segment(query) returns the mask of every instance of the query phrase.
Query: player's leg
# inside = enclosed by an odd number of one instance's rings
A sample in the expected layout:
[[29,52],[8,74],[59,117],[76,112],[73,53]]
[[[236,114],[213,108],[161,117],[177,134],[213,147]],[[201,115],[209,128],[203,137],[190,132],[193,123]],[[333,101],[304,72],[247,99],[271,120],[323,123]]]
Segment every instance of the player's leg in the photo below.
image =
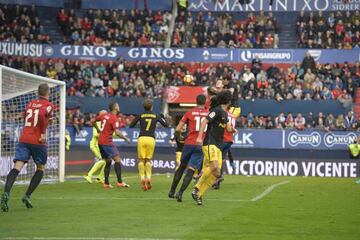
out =
[[[228,152],[228,157],[230,165],[231,166],[233,171],[235,171],[235,164],[233,154],[231,148],[230,148]],[[224,158],[223,159],[224,161]]]
[[201,177],[199,182],[197,186],[198,190],[197,195],[197,201],[198,205],[202,205],[202,197],[208,188],[212,186],[215,182],[217,178],[221,175],[220,171],[222,164],[222,154],[221,150],[214,145],[210,145],[208,148],[209,159],[209,163],[206,166],[202,177]]
[[180,189],[176,195],[176,197],[177,201],[181,202],[182,200],[182,196],[184,192],[187,188],[191,182],[195,173],[197,169],[200,169],[202,164],[202,160],[203,156],[201,147],[195,146],[194,146],[187,169],[187,170],[185,175],[181,186]]
[[147,189],[145,177],[145,164],[146,148],[144,140],[144,138],[139,136],[137,145],[138,163],[138,169],[140,180],[141,187],[145,192]]
[[92,178],[94,174],[98,171],[99,171],[99,175],[97,179],[98,182],[103,183],[104,170],[106,163],[102,158],[99,147],[97,141],[92,140],[90,143],[90,149],[98,161],[94,164],[90,170],[84,178],[88,183],[92,183]]
[[45,168],[45,165],[39,164],[37,164],[37,168],[31,180],[27,190],[25,194],[22,199],[22,201],[28,209],[29,208],[33,208],[33,206],[30,200],[31,195],[39,185],[43,177]]
[[178,169],[178,168],[180,165],[181,160],[181,156],[182,152],[180,151],[176,151],[176,169],[174,170]]
[[104,188],[112,188],[112,186],[109,182],[109,178],[111,167],[111,159],[107,158],[105,158],[105,162],[106,162],[104,170]]
[[189,145],[184,145],[182,152],[181,159],[179,167],[175,171],[173,179],[170,190],[168,194],[169,198],[173,198],[175,197],[175,193],[177,186],[180,181],[185,170],[190,159],[191,153]]
[[95,172],[99,171],[98,177],[97,178],[97,182],[100,183],[104,183],[104,170],[106,163],[102,158],[98,144],[97,140],[91,148],[93,149],[91,149],[94,155],[98,160],[90,171],[88,175],[91,174],[91,178]]
[[145,167],[146,185],[148,190],[150,190],[152,187],[152,167],[151,160],[152,160],[155,148],[155,139],[151,137],[147,137],[146,139],[147,143],[145,161]]
[[[217,179],[214,185],[213,184],[213,189],[217,189],[216,190],[220,189],[220,185],[221,183],[224,179],[224,174],[223,176],[225,164],[223,164],[220,173],[221,173],[219,177]],[[226,155],[228,155],[229,154],[232,143],[230,142],[225,142],[224,144],[223,142],[222,153],[222,159],[225,159]]]
[[27,190],[23,198],[22,197],[22,202],[24,203],[27,208],[33,208],[30,198],[32,194],[39,185],[44,175],[45,167],[47,160],[47,147],[43,145],[38,145],[40,146],[34,145],[30,145],[31,155],[36,165],[36,170],[31,180]]
[[[112,188],[112,187],[109,182],[109,178],[111,167],[111,152],[109,152],[109,146],[99,144],[100,153],[105,162],[104,173],[104,188]],[[111,146],[110,147],[111,149]]]
[[116,186],[119,187],[125,187],[127,188],[131,186],[127,184],[123,181],[122,177],[121,162],[121,158],[119,153],[116,147],[114,146],[112,146],[112,159],[113,159],[115,163],[114,164],[114,169],[117,177],[117,181]]
[[27,145],[22,143],[18,143],[16,147],[15,156],[14,162],[15,162],[13,169],[11,170],[7,176],[3,194],[2,195],[0,203],[2,211],[6,212],[9,210],[8,203],[8,202],[10,195],[11,190],[15,182],[18,175],[24,166],[25,164],[29,159],[31,155],[30,149],[29,149]]

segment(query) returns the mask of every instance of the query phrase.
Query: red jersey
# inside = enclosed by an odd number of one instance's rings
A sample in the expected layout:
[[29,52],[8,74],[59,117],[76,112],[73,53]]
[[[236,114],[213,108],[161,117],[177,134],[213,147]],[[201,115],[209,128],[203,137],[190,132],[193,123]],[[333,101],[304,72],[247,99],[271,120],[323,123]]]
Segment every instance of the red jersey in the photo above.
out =
[[[208,114],[208,110],[201,108],[196,107],[191,110],[185,113],[181,120],[183,123],[187,124],[188,128],[188,135],[185,140],[185,145],[196,145],[196,141],[200,127],[201,123],[206,117]],[[204,134],[203,138],[206,135]]]
[[[230,132],[225,129],[224,134],[224,142],[233,142],[233,132]],[[228,121],[234,128],[236,125],[236,120],[234,116],[231,112],[228,111],[227,113],[228,115]]]
[[19,142],[24,143],[41,145],[46,143],[41,143],[40,140],[41,134],[46,134],[49,119],[51,118],[54,107],[53,104],[46,99],[42,97],[38,98],[40,99],[33,100],[28,103],[25,110],[24,115],[25,119],[24,120],[24,126],[20,137]]
[[98,116],[94,119],[101,122],[99,129],[100,131],[99,135],[98,144],[105,145],[114,145],[112,136],[115,130],[118,129],[120,125],[118,120],[118,116],[111,113],[106,113],[106,114],[99,116]]

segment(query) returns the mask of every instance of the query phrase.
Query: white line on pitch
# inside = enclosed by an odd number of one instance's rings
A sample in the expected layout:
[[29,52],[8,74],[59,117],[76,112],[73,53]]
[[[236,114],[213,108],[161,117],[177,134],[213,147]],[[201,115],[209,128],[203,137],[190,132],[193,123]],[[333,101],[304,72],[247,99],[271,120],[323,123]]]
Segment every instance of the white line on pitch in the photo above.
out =
[[255,202],[261,199],[273,191],[275,188],[288,183],[291,181],[284,181],[276,184],[274,184],[270,186],[263,192],[250,200],[251,202]]
[[4,238],[0,238],[0,239],[15,240],[177,240],[175,239],[169,239],[149,238],[124,238],[108,237],[110,238],[104,237],[8,237]]
[[[158,201],[171,201],[171,199],[167,198],[146,198],[138,197],[140,198],[122,197],[74,197],[47,197],[45,198],[35,198],[33,199],[44,200],[125,200],[144,201],[153,201],[151,200]],[[248,202],[251,200],[239,199],[222,199],[206,198],[206,201],[210,201],[227,202]]]

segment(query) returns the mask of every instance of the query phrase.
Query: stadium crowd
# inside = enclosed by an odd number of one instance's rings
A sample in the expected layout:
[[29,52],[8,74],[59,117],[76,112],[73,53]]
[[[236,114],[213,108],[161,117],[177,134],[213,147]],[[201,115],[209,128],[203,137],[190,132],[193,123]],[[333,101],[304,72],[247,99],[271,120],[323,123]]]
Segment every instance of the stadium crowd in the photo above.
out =
[[[360,128],[360,119],[357,120],[352,111],[349,111],[345,117],[342,113],[337,116],[331,114],[326,115],[321,112],[315,115],[311,112],[304,116],[300,113],[295,114],[282,112],[278,115],[272,116],[256,116],[252,113],[250,113],[246,116],[241,116],[237,121],[237,128],[266,129],[295,129],[299,131],[309,129],[321,129],[327,131],[340,130],[353,130],[358,131]],[[68,125],[73,125],[76,131],[80,134],[80,130],[84,127],[91,127],[90,119],[95,116],[94,113],[82,113],[79,108],[67,110],[66,116]],[[135,116],[131,115],[120,115],[120,120],[122,127],[126,127],[130,125]],[[173,121],[169,121],[170,124]]]
[[[356,89],[360,84],[360,62],[350,64],[346,62],[342,64],[325,64],[315,63],[309,52],[302,62],[297,62],[286,68],[273,64],[268,67],[264,67],[260,59],[254,58],[251,64],[246,64],[239,68],[229,63],[225,64],[221,63],[215,64],[193,63],[187,64],[183,63],[145,62],[129,63],[121,59],[115,62],[93,62],[49,59],[45,61],[36,61],[30,58],[0,56],[0,64],[55,79],[65,81],[67,85],[67,95],[72,96],[93,96],[108,97],[117,96],[162,98],[166,86],[181,86],[185,85],[198,86],[207,86],[215,84],[216,80],[222,79],[227,87],[235,88],[237,99],[273,99],[280,101],[295,99],[302,100],[337,100],[347,106],[351,103]],[[184,82],[184,77],[188,73],[195,79],[189,83]]]
[[8,5],[4,5],[0,4],[0,41],[8,41],[26,43],[41,43],[48,44],[52,43],[49,35],[45,34],[42,27],[40,23],[39,17],[37,16],[35,6],[26,6],[14,5],[10,4]]
[[335,12],[330,12],[327,17],[320,10],[316,15],[313,11],[306,15],[303,10],[299,15],[296,22],[298,39],[297,43],[297,47],[302,48],[310,48],[329,49],[333,48],[342,49],[351,49],[360,47],[360,11],[358,10],[354,12],[348,11],[344,13],[339,11]]
[[164,46],[167,37],[169,25],[172,17],[171,13],[166,11],[162,12],[160,11],[154,12],[151,10],[132,10],[128,11],[124,10],[98,10],[89,9],[83,14],[72,9],[68,10],[61,9],[57,17],[58,23],[64,35],[64,43],[70,44],[83,45],[119,46],[127,46],[131,47],[138,46]]
[[177,16],[175,28],[172,37],[172,47],[191,47],[195,48],[204,47],[215,47],[222,48],[226,47],[235,48],[277,48],[279,40],[277,33],[277,22],[272,12],[266,14],[262,11],[257,15],[253,13],[249,13],[247,19],[236,19],[233,15],[226,13],[216,15],[211,12],[203,12],[195,13],[188,11],[180,11],[179,15]]

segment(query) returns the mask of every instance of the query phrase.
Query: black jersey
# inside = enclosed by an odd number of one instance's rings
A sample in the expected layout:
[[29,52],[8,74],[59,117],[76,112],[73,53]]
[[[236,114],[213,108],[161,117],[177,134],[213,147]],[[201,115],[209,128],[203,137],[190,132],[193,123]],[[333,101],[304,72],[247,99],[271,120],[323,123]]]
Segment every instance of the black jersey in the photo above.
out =
[[220,150],[223,143],[224,134],[224,131],[227,125],[228,120],[228,116],[226,112],[219,106],[212,109],[206,118],[208,121],[207,129],[206,134],[203,145],[216,145]]
[[138,121],[140,121],[140,132],[139,137],[143,136],[147,136],[155,138],[155,131],[157,123],[157,122],[161,123],[164,127],[168,127],[167,123],[163,117],[158,115],[151,111],[146,111],[141,114],[137,116],[136,117],[130,125],[130,128],[134,128]]

